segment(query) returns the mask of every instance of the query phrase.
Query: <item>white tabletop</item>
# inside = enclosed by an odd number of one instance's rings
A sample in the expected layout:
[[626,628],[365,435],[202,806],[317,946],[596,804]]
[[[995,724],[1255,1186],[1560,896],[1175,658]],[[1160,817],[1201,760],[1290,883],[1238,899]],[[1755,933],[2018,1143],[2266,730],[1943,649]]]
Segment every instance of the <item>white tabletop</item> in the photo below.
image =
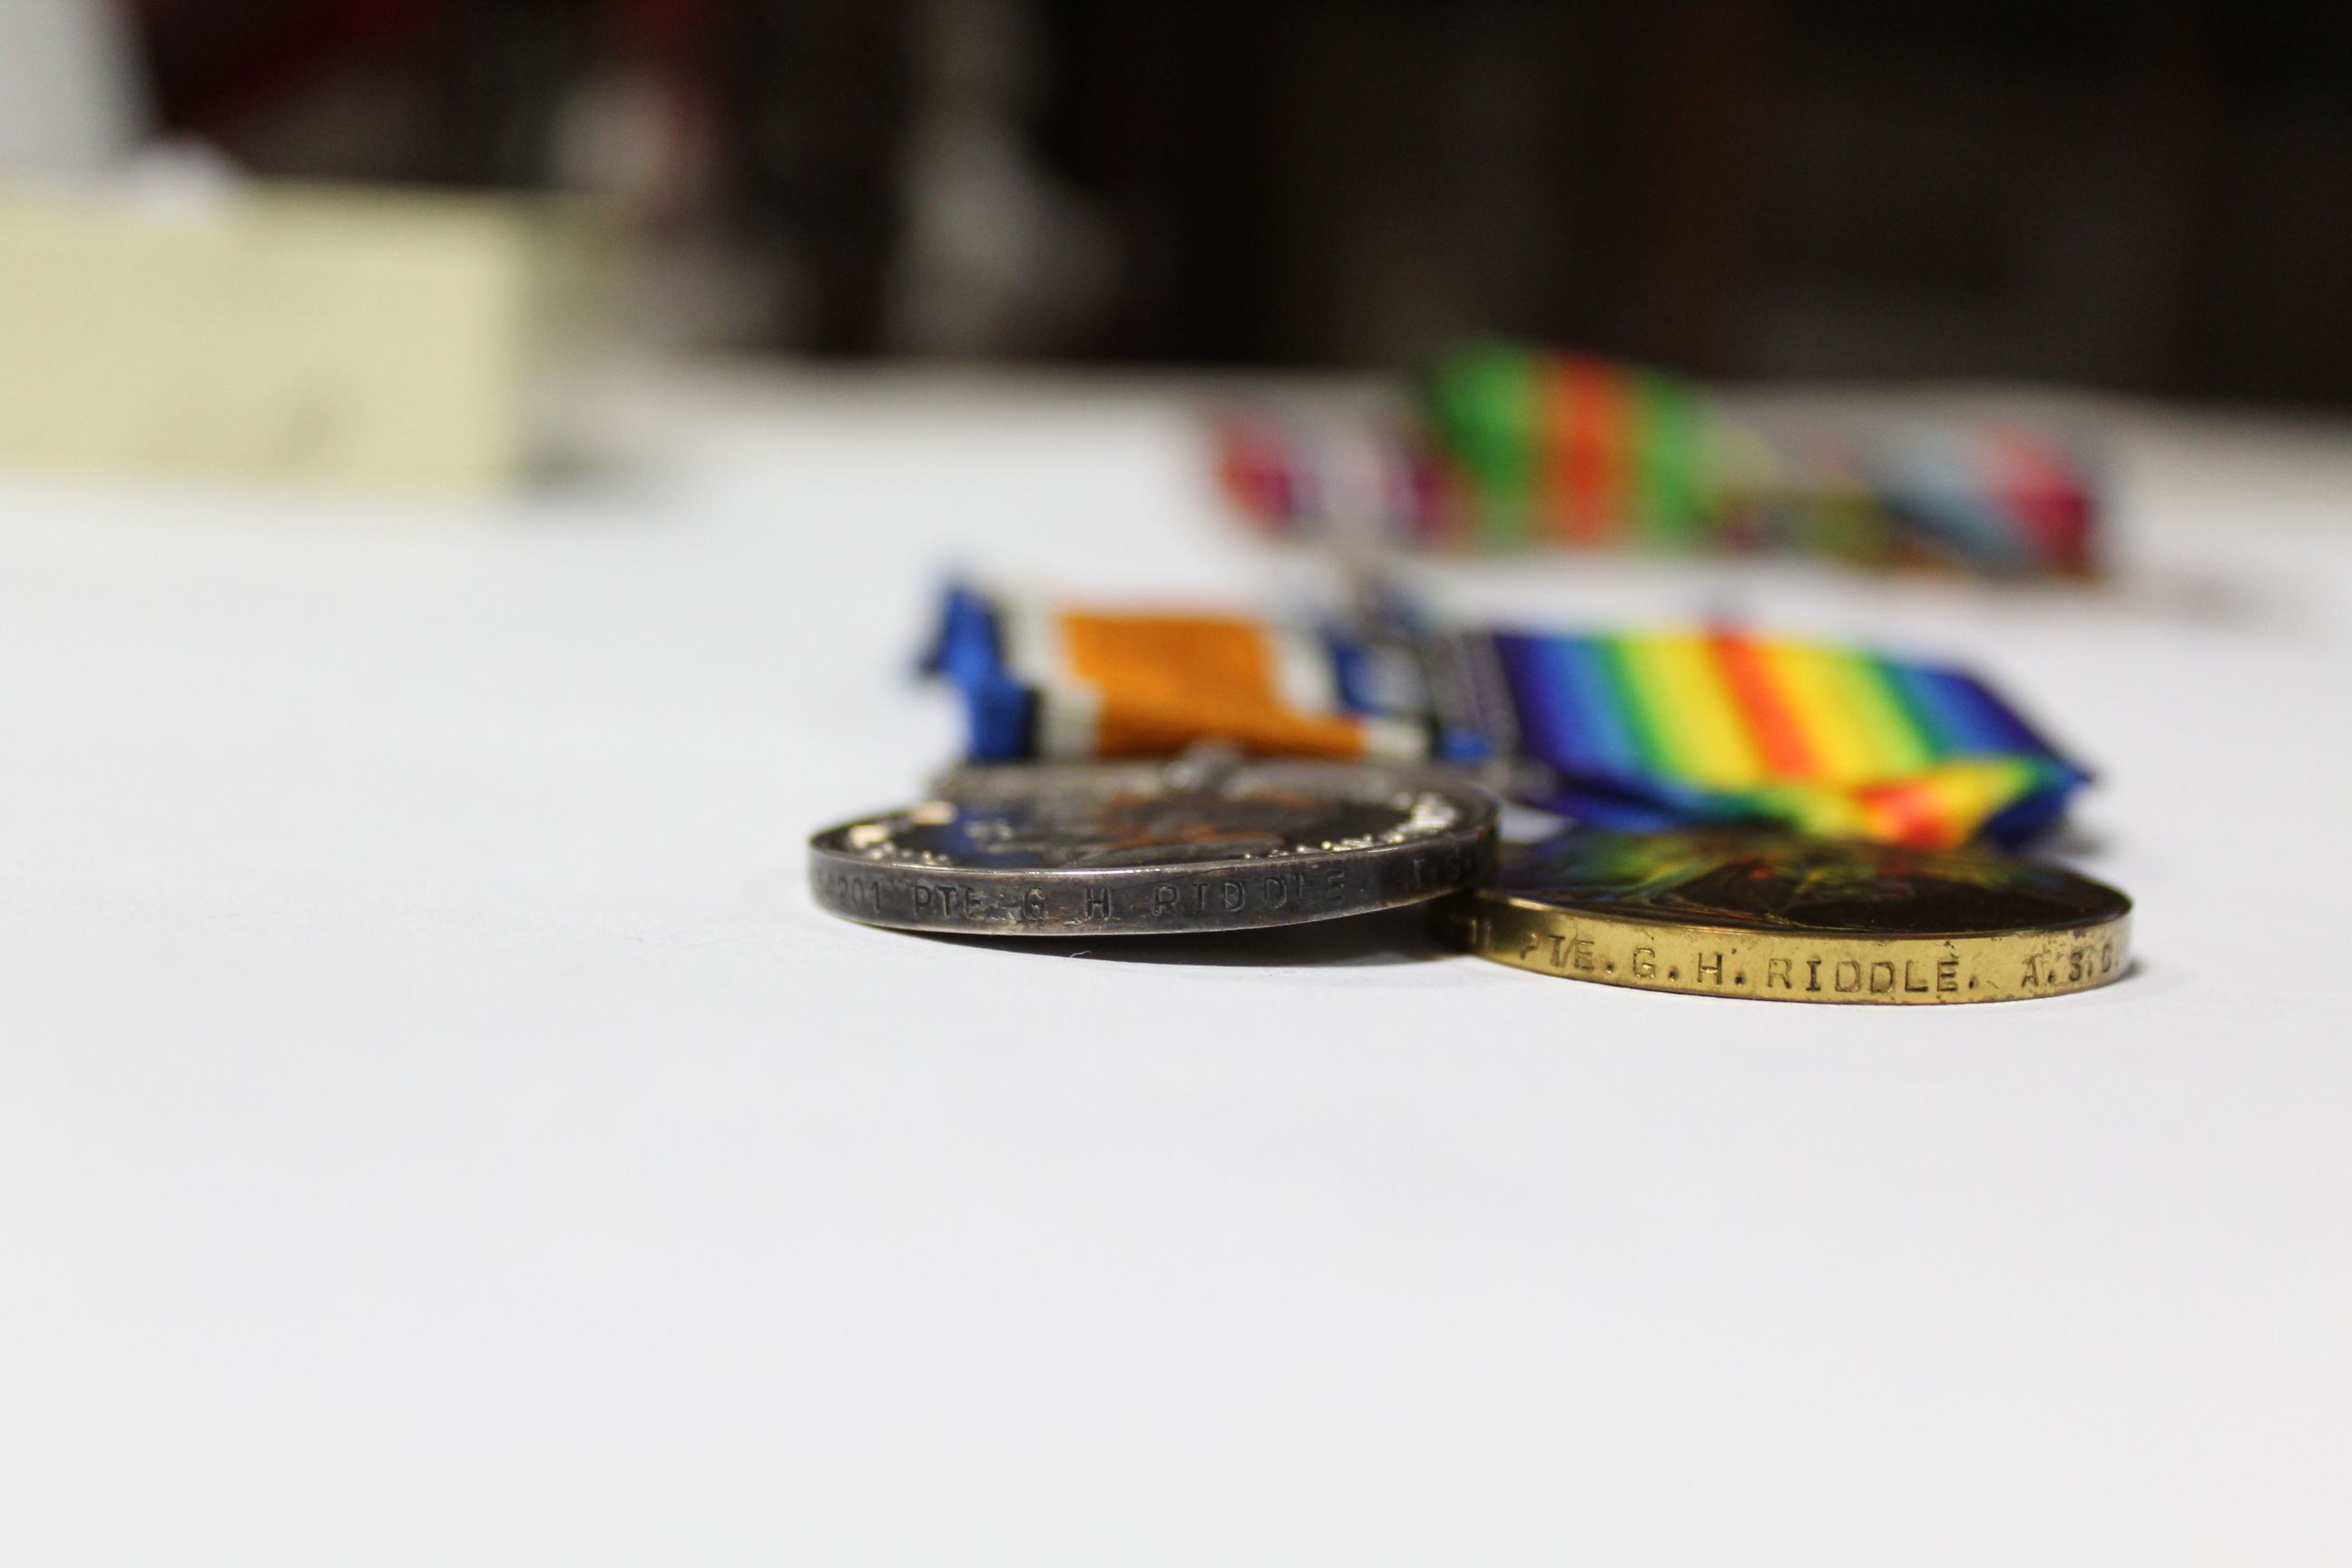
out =
[[681,380],[635,399],[624,457],[525,500],[484,508],[37,479],[0,480],[0,1560],[20,1563],[1637,1564],[2341,1563],[2351,1554],[2352,838],[2342,830],[2352,658],[2352,437],[2115,414],[2132,573],[2119,589],[2020,593],[1704,568],[1465,568],[1425,585],[1444,603],[1564,624],[1730,607],[1776,629],[1861,633],[1979,665],[2101,772],[2071,847],[2139,899],[2137,971],[2101,994],[1949,1011],[1814,1008],[1614,992],[1434,952],[1408,916],[1242,938],[1036,948],[905,936],[832,921],[802,890],[802,839],[818,825],[907,797],[954,743],[951,705],[907,673],[944,568],[1124,597],[1259,603],[1276,574],[1217,518],[1184,395],[1131,384],[731,377]]

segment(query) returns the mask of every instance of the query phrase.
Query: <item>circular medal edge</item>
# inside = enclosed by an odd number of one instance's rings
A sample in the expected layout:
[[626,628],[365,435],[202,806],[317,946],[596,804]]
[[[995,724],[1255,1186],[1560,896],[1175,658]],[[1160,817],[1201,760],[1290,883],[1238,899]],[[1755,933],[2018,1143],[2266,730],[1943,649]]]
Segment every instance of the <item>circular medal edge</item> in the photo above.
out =
[[1378,911],[1433,899],[1472,886],[1493,875],[1499,849],[1494,822],[1485,819],[1412,842],[1372,848],[1165,866],[1038,870],[919,866],[875,861],[826,847],[820,841],[851,824],[817,836],[810,841],[810,888],[815,901],[829,912],[866,924],[929,931],[1022,937],[1150,935],[1260,929]]
[[1799,928],[1681,918],[1662,911],[1643,919],[1627,912],[1642,906],[1624,904],[1604,909],[1592,905],[1549,901],[1528,892],[1513,890],[1498,884],[1469,890],[1483,900],[1523,910],[1530,914],[1757,936],[1815,936],[1824,939],[1890,942],[1969,940],[2074,931],[2102,926],[2130,917],[2136,907],[2128,895],[2106,883],[2069,872],[2078,879],[2116,899],[2117,906],[2112,912],[2084,921],[2058,921],[1979,930],[1909,931],[1895,932],[1839,931],[1825,928]]
[[2130,968],[2130,909],[2100,921],[1969,934],[1833,935],[1634,920],[1565,910],[1469,889],[1439,900],[1433,916],[1442,940],[1474,956],[1549,975],[1630,988],[1759,1000],[1871,1005],[1949,1005],[2027,999],[2093,990],[2119,979]]
[[[1486,791],[1462,781],[1377,764],[1246,763],[1234,773],[1290,784],[1342,777],[1364,788],[1433,790],[1450,796],[1463,815],[1454,826],[1402,843],[1184,864],[1055,868],[966,868],[877,860],[848,852],[837,842],[857,826],[887,819],[898,812],[870,814],[818,832],[808,839],[811,895],[827,911],[861,923],[932,932],[1039,937],[1172,934],[1260,929],[1372,912],[1431,900],[1490,879],[1499,860],[1499,805]],[[1047,788],[1134,787],[1168,773],[1118,763],[1058,766],[1032,783]],[[998,799],[1019,776],[1007,769],[981,796]]]

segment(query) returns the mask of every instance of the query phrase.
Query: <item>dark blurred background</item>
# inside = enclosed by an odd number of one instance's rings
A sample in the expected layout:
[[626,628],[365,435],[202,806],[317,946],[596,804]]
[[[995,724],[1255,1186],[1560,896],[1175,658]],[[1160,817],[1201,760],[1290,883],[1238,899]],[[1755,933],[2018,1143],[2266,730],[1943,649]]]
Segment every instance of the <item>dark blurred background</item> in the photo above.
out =
[[684,335],[815,353],[1050,356],[1181,364],[1409,366],[1465,331],[1498,331],[1733,377],[1997,377],[2271,403],[2352,400],[2352,7],[2325,0],[1695,0],[1573,4],[1514,0],[145,0],[139,16],[162,121],[264,174],[604,191],[649,248],[692,258],[661,274],[689,304]]

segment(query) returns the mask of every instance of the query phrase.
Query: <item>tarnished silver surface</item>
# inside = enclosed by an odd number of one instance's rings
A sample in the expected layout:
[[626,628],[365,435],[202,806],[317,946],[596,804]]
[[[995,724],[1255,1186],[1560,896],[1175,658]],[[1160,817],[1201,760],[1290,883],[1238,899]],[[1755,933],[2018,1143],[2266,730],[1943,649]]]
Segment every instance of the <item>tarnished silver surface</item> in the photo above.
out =
[[1478,882],[1494,868],[1496,803],[1477,787],[1415,771],[1331,763],[1248,763],[1192,758],[1172,764],[1069,764],[959,770],[939,781],[938,799],[829,829],[811,838],[811,890],[827,910],[862,922],[919,930],[1013,936],[1158,934],[1264,928],[1354,914],[1417,901]]

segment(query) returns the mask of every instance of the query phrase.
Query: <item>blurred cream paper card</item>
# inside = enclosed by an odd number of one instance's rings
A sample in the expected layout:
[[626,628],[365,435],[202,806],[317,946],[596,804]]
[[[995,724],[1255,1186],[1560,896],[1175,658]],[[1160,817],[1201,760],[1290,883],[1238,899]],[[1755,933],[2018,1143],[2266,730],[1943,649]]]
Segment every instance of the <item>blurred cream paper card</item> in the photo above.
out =
[[121,180],[79,185],[24,178],[0,184],[0,461],[116,469],[279,476],[368,484],[479,489],[515,479],[534,455],[538,381],[566,276],[566,226],[553,211],[523,199],[340,188]]
[[111,0],[0,0],[0,165],[82,174],[98,172],[126,155],[142,137],[147,118],[127,8]]

